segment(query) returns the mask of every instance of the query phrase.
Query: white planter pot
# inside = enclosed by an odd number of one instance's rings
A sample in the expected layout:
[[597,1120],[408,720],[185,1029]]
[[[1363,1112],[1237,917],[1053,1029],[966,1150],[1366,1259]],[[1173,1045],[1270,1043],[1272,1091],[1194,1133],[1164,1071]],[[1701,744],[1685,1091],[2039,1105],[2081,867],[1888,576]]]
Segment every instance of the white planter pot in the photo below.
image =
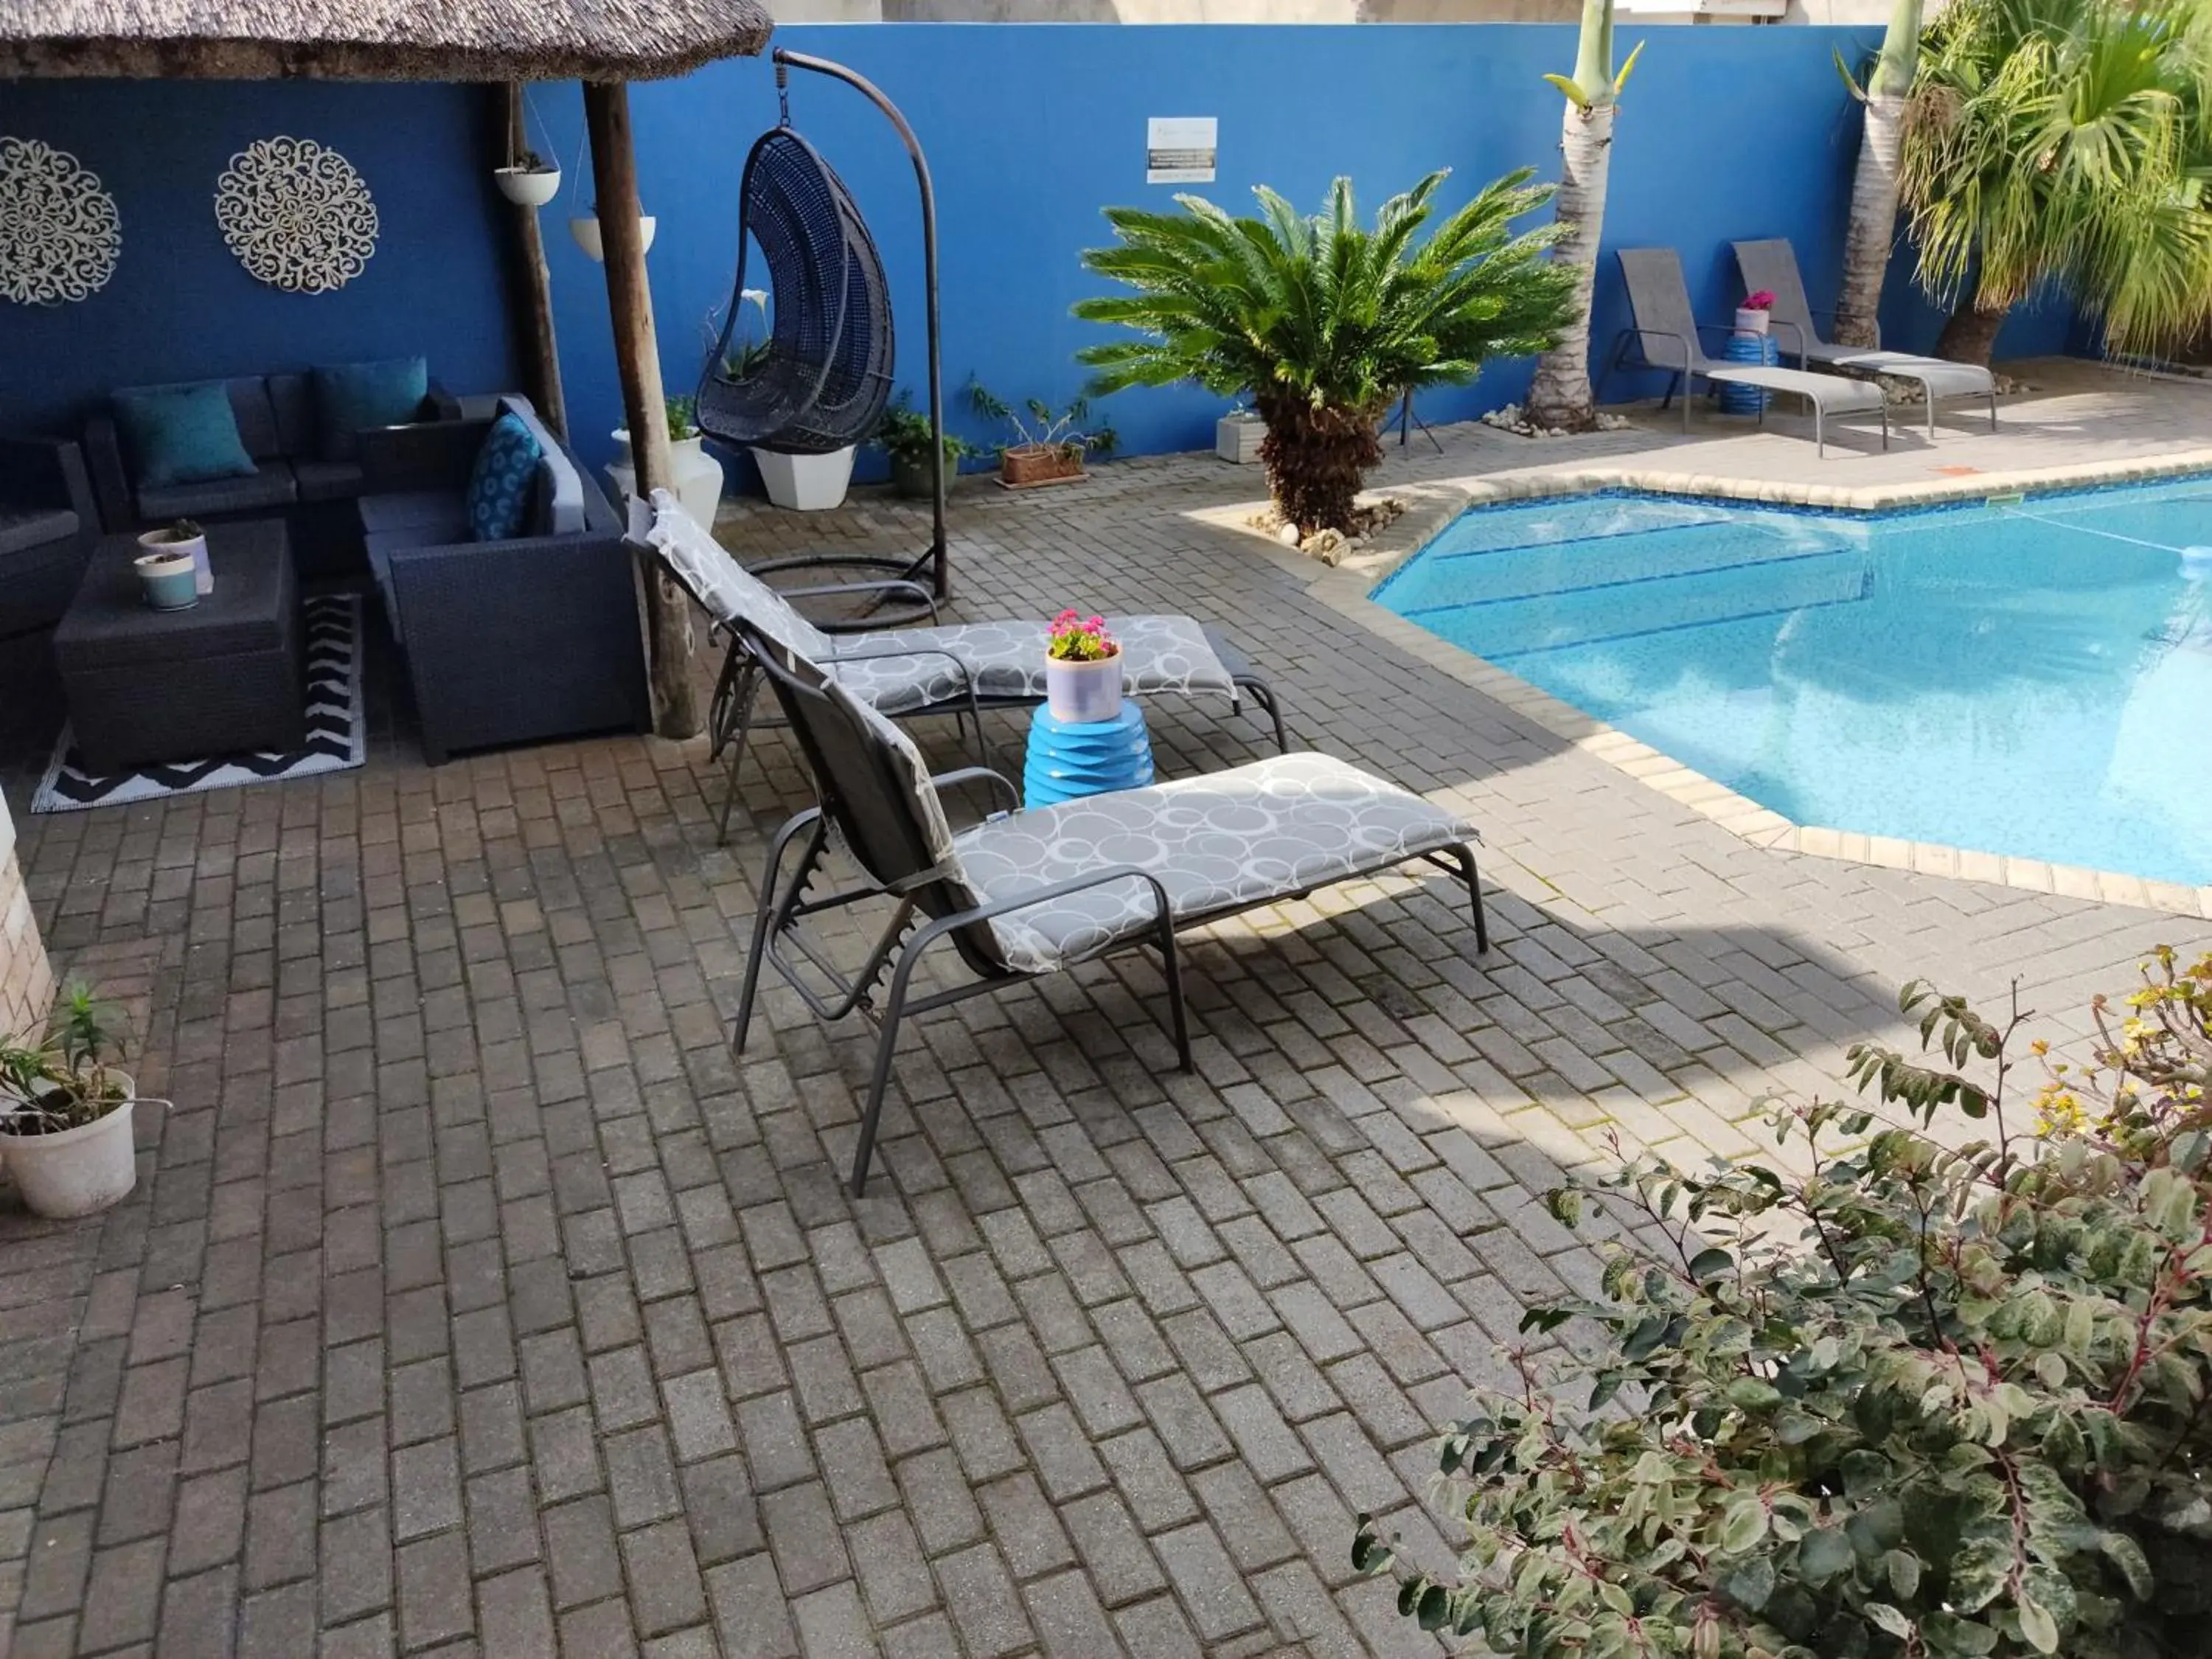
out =
[[1119,714],[1122,699],[1122,657],[1118,648],[1112,656],[1091,662],[1069,661],[1047,657],[1046,666],[1048,703],[1053,717],[1070,725],[1113,720]]
[[1734,331],[1738,333],[1764,336],[1769,331],[1770,313],[1765,309],[1740,308],[1735,312]]
[[196,596],[204,598],[214,591],[214,580],[204,535],[181,542],[160,539],[167,533],[158,530],[142,533],[137,539],[146,553],[189,557],[194,567]]
[[[126,1099],[120,1106],[88,1125],[52,1134],[23,1136],[0,1134],[0,1152],[27,1206],[37,1215],[52,1219],[70,1219],[94,1214],[117,1203],[134,1188],[136,1174],[132,1124],[135,1099]],[[125,1075],[114,1074],[133,1097],[136,1087]]]
[[532,209],[541,207],[550,202],[558,192],[562,175],[558,168],[533,171],[511,167],[495,169],[494,180],[501,195],[511,203]]
[[1245,411],[1220,418],[1217,422],[1216,453],[1218,458],[1239,465],[1257,463],[1260,447],[1266,435],[1266,423],[1255,412]]
[[[672,441],[672,488],[686,512],[703,527],[713,527],[726,480],[720,463],[704,452],[702,437]],[[612,434],[618,449],[617,459],[606,469],[621,498],[626,502],[635,495],[635,468],[630,440],[626,428],[616,428]]]
[[816,455],[791,455],[756,448],[749,451],[759,468],[770,501],[779,507],[799,511],[822,511],[841,506],[848,488],[855,450],[852,446],[830,453]]
[[[596,262],[603,262],[605,256],[600,222],[595,215],[572,216],[569,222],[572,236],[590,258]],[[648,252],[654,239],[657,222],[653,215],[640,215],[640,225],[642,249]]]

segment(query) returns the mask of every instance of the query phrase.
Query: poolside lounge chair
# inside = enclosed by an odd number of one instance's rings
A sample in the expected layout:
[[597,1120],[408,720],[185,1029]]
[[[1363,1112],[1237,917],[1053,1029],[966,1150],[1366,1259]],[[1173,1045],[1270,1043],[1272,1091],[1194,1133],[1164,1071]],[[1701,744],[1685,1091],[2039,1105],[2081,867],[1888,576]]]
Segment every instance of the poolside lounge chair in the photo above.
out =
[[[761,688],[759,665],[737,624],[744,621],[787,650],[825,667],[845,688],[881,714],[902,719],[944,714],[975,723],[977,746],[982,746],[981,715],[984,710],[1033,706],[1044,701],[1042,621],[1014,621],[888,629],[842,643],[832,635],[869,626],[867,622],[814,624],[791,606],[792,598],[878,593],[935,611],[927,593],[913,583],[875,581],[793,589],[774,589],[740,564],[665,491],[655,490],[650,544],[698,603],[732,635],[709,719],[714,754],[730,748],[729,790],[720,821],[723,837]],[[1124,685],[1129,695],[1221,695],[1234,708],[1245,696],[1271,719],[1278,749],[1288,752],[1287,734],[1274,690],[1223,635],[1185,616],[1140,616],[1115,618],[1114,630],[1124,647]]]
[[1785,238],[1732,243],[1738,268],[1747,291],[1769,290],[1775,297],[1770,311],[1771,326],[1782,331],[1781,342],[1785,356],[1794,348],[1801,368],[1815,362],[1870,375],[1888,374],[1920,383],[1926,400],[1928,435],[1934,438],[1936,403],[1942,396],[1987,398],[1990,430],[1997,428],[1995,377],[1987,368],[1911,354],[1835,344],[1821,338],[1803,287],[1792,244]]
[[[1192,1065],[1176,935],[1180,930],[1424,859],[1464,879],[1481,952],[1488,942],[1473,849],[1479,834],[1465,818],[1347,763],[1318,753],[1284,754],[1221,772],[1026,811],[1001,811],[957,834],[950,829],[939,791],[953,785],[989,785],[1010,808],[1019,799],[1012,783],[983,767],[932,775],[907,734],[842,683],[740,617],[736,623],[782,705],[814,775],[820,805],[793,817],[774,837],[762,884],[732,1045],[744,1050],[763,963],[770,963],[819,1018],[835,1021],[869,1005],[886,971],[890,976],[850,1182],[856,1198],[864,1189],[902,1019],[1008,984],[1146,944],[1160,951],[1176,1051],[1182,1070]],[[846,975],[799,925],[808,918],[879,896],[896,906],[857,972]],[[932,945],[948,937],[975,980],[915,997],[913,971]],[[832,830],[866,878],[859,886],[817,896],[809,893]]]
[[1796,394],[1809,402],[1814,414],[1817,453],[1825,456],[1825,418],[1829,415],[1874,410],[1881,415],[1882,448],[1889,445],[1886,400],[1879,384],[1797,368],[1726,363],[1707,357],[1700,342],[1700,327],[1723,334],[1728,331],[1696,323],[1677,254],[1670,248],[1620,249],[1618,256],[1628,291],[1634,325],[1618,337],[1605,374],[1624,365],[1624,355],[1632,341],[1642,361],[1626,366],[1664,369],[1673,375],[1662,409],[1679,386],[1682,392],[1684,433],[1690,428],[1690,395],[1697,379]]

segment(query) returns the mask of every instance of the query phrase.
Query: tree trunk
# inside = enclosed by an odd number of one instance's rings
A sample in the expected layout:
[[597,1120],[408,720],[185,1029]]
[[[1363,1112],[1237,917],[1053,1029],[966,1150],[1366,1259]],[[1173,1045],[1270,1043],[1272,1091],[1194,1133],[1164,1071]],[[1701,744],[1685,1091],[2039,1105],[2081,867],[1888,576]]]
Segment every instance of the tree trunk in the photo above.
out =
[[1589,374],[1590,309],[1607,194],[1607,177],[1615,106],[1609,100],[1584,109],[1570,101],[1565,111],[1562,133],[1563,176],[1554,199],[1557,220],[1568,228],[1553,250],[1553,261],[1576,267],[1575,314],[1557,345],[1540,356],[1528,399],[1527,416],[1535,426],[1578,431],[1589,430],[1595,423],[1595,398]]
[[1971,297],[1961,300],[1951,314],[1936,343],[1936,355],[1945,359],[1989,367],[1996,337],[2008,315],[2010,306],[2003,306],[1993,310],[1982,310]]
[[[556,436],[566,441],[569,437],[550,288],[550,275],[538,210],[516,203],[510,209],[521,254],[526,305],[524,314],[532,394],[543,419]],[[507,118],[507,160],[511,161],[529,148],[524,91],[520,83],[509,82],[503,88]]]
[[1843,282],[1837,309],[1836,337],[1838,343],[1870,349],[1879,344],[1878,315],[1887,264],[1895,236],[1905,96],[1899,94],[1871,95],[1864,106],[1864,124],[1852,191]]
[[1374,411],[1315,408],[1303,396],[1261,394],[1255,401],[1268,430],[1259,451],[1278,509],[1305,535],[1323,527],[1352,533],[1357,495],[1365,471],[1382,459]]
[[[670,439],[641,229],[627,85],[586,82],[583,88],[617,362],[632,449],[637,500],[647,502],[653,489],[673,487]],[[702,725],[690,669],[693,634],[688,599],[656,561],[646,559],[638,570],[645,603],[648,664],[656,732],[678,740],[696,735]]]

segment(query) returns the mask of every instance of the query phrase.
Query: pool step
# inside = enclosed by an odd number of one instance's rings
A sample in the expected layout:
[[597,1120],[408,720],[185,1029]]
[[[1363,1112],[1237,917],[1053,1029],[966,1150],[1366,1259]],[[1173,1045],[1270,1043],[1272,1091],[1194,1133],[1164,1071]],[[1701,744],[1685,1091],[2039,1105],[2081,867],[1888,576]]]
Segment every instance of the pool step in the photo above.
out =
[[1851,549],[1804,554],[1684,574],[1517,598],[1408,610],[1391,606],[1485,659],[1501,659],[1512,656],[1860,600],[1870,592],[1873,568],[1865,553]]
[[1532,548],[1606,541],[1673,529],[1723,525],[1745,520],[1742,512],[1711,502],[1622,499],[1596,496],[1564,499],[1543,504],[1492,507],[1471,511],[1453,522],[1430,544],[1424,556],[1426,560],[1488,556]]
[[1638,530],[1591,541],[1523,544],[1511,548],[1443,555],[1426,551],[1394,576],[1377,598],[1393,609],[1408,615],[1439,608],[1613,587],[1832,554],[1856,545],[1811,520],[1777,524],[1772,521],[1699,522]]

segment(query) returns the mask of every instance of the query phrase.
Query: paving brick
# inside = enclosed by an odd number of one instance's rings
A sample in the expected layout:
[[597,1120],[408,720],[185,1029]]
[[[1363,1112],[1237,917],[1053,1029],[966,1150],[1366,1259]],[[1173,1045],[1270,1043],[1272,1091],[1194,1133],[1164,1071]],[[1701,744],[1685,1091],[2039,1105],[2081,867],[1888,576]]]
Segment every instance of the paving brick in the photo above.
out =
[[969,1651],[982,1659],[993,1659],[1018,1651],[1030,1642],[1033,1635],[1014,1587],[995,1552],[987,1544],[980,1544],[937,1562],[936,1571],[944,1592],[947,1609]]

